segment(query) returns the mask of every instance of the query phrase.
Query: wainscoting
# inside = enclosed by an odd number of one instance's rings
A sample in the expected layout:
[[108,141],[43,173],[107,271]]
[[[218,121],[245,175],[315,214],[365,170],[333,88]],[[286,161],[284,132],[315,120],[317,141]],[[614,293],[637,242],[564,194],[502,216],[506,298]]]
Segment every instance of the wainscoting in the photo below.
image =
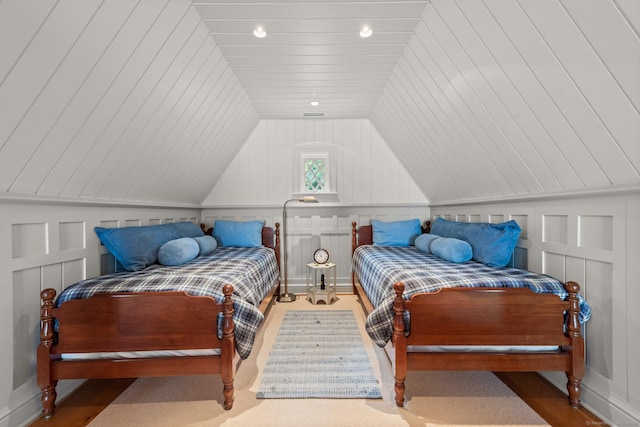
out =
[[[592,308],[592,317],[585,327],[587,371],[583,384],[583,403],[614,424],[622,424],[640,419],[640,371],[635,361],[640,350],[637,338],[639,321],[635,305],[640,301],[638,286],[639,269],[636,262],[640,257],[638,245],[640,210],[640,197],[634,192],[627,194],[593,197],[566,197],[561,200],[550,198],[540,200],[476,204],[431,206],[431,216],[461,221],[478,221],[499,222],[515,219],[523,229],[516,253],[516,266],[526,265],[529,270],[548,274],[564,281],[577,281],[581,286],[581,292]],[[565,389],[566,377],[555,373],[544,375],[560,388]],[[526,260],[521,256],[522,250],[526,250]]]
[[[393,205],[349,206],[339,205],[290,203],[287,207],[287,269],[289,288],[293,293],[304,293],[306,280],[306,264],[313,261],[313,252],[321,247],[329,251],[331,261],[337,264],[337,276],[338,292],[352,292],[351,281],[351,236],[352,222],[362,225],[368,224],[371,219],[388,221],[418,218],[422,221],[427,220],[429,211],[426,205]],[[203,208],[202,219],[209,226],[214,224],[215,219],[244,220],[264,220],[267,225],[272,226],[277,222],[282,223],[282,208],[266,207],[244,207],[240,208]],[[281,238],[285,228],[281,226]]]
[[[328,250],[337,267],[339,291],[351,293],[351,223],[368,224],[371,219],[392,220],[418,218],[422,221],[441,216],[452,220],[500,222],[515,218],[523,230],[514,259],[515,265],[580,283],[584,295],[592,307],[593,316],[585,328],[588,369],[583,385],[583,402],[587,408],[614,424],[627,424],[640,419],[640,366],[634,362],[640,351],[637,337],[640,313],[635,306],[640,299],[640,289],[637,285],[640,271],[640,194],[633,192],[623,193],[472,204],[446,205],[401,204],[348,205],[330,204],[289,204],[287,230],[288,274],[291,291],[304,293],[306,267],[315,249],[322,247]],[[40,412],[40,395],[35,379],[35,351],[39,338],[39,291],[47,287],[60,290],[75,281],[112,271],[113,260],[100,245],[92,227],[99,226],[147,225],[185,220],[212,226],[216,219],[250,220],[261,219],[271,226],[282,221],[282,205],[192,208],[117,206],[75,203],[0,202],[0,271],[5,299],[0,299],[0,318],[6,325],[0,359],[4,387],[0,388],[0,427],[22,425]],[[60,399],[78,385],[80,381],[62,381],[58,389]],[[562,391],[565,387],[565,377],[545,374]]]
[[[90,205],[79,203],[70,204],[8,203],[0,200],[0,262],[4,297],[0,301],[0,318],[5,328],[3,335],[3,345],[0,350],[0,368],[3,386],[0,390],[0,427],[21,425],[40,412],[40,391],[36,384],[36,348],[39,342],[40,290],[53,287],[59,293],[67,286],[83,279],[114,271],[115,264],[114,259],[99,242],[93,230],[94,226],[111,227],[146,225],[183,221],[200,222],[200,209],[189,209],[117,207]],[[58,388],[59,400],[83,381],[61,381]]]

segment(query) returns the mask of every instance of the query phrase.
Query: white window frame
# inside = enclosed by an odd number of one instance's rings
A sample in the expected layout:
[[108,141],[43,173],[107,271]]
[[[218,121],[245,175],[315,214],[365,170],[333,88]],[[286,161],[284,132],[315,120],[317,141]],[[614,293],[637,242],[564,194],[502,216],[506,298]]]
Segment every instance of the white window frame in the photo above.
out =
[[[293,197],[314,196],[319,196],[319,200],[324,202],[329,201],[338,202],[337,164],[336,149],[334,145],[323,143],[313,143],[309,142],[302,145],[308,145],[313,144],[314,148],[308,147],[297,147],[294,151],[294,162],[293,173],[294,173],[292,193]],[[304,165],[305,159],[313,159],[316,158],[321,158],[325,159],[325,188],[321,191],[307,191],[305,185],[305,176]]]
[[[315,193],[326,193],[331,192],[331,174],[329,153],[323,152],[319,152],[317,153],[301,153],[300,162],[301,168],[299,188],[301,192],[310,194]],[[318,160],[320,159],[324,161],[324,184],[322,190],[308,190],[306,187],[306,182],[305,165],[308,160]]]

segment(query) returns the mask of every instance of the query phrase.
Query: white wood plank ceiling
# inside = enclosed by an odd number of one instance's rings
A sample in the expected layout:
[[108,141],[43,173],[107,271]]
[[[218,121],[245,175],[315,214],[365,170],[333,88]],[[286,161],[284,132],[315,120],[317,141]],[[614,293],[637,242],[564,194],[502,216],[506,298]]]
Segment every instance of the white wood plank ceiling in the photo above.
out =
[[[412,35],[428,1],[422,0],[370,1],[353,0],[257,1],[244,0],[234,1],[207,0],[194,2],[194,6],[209,28],[212,36],[243,86],[261,118],[300,118],[304,113],[321,114],[328,118],[357,118],[368,117]],[[267,34],[264,38],[256,38],[252,32],[260,26]],[[364,38],[358,33],[365,27],[373,29],[371,36]],[[321,105],[311,106],[310,101],[317,101]]]
[[[262,119],[301,119],[304,113],[324,113],[324,119],[369,119],[428,199],[433,202],[477,200],[640,185],[640,0],[532,0],[332,1],[49,0],[1,0],[0,5],[0,197],[46,197],[140,203],[201,204]],[[357,34],[365,24],[374,31],[366,40]],[[261,25],[268,35],[258,40],[251,31]]]

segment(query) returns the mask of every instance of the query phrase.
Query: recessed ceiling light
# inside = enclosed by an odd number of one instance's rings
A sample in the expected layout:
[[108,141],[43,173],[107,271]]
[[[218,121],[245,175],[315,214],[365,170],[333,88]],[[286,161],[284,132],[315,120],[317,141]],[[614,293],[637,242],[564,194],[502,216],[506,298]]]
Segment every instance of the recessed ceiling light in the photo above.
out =
[[266,32],[263,28],[262,26],[258,26],[253,32],[254,36],[258,38],[262,38],[266,37]]
[[372,35],[372,29],[368,26],[364,25],[359,33],[362,38],[367,38]]
[[311,101],[310,104],[312,106],[319,106],[320,102],[319,104],[319,101],[315,100],[313,101]]

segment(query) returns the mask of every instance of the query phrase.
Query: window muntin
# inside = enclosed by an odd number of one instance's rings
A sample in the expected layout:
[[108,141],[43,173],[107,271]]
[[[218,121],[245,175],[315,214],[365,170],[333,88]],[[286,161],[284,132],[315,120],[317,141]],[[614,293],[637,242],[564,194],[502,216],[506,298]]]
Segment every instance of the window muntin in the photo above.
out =
[[333,191],[331,187],[332,183],[330,178],[332,174],[331,165],[329,159],[329,153],[321,152],[307,152],[301,153],[299,167],[299,183],[300,193],[320,193]]
[[325,191],[326,187],[326,159],[322,158],[306,158],[304,161],[304,191],[309,192],[318,192]]

